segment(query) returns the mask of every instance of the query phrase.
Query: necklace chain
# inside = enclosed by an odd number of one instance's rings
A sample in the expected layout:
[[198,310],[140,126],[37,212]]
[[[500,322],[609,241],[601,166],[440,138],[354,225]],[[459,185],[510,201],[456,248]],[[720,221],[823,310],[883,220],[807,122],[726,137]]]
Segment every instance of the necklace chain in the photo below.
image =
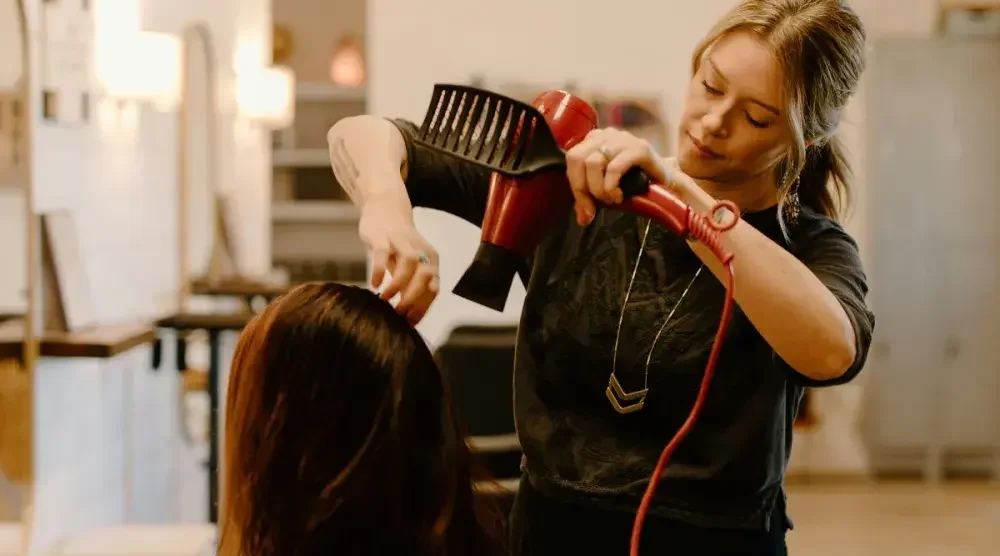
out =
[[643,408],[648,391],[648,385],[649,367],[655,346],[666,326],[671,320],[680,305],[703,270],[705,265],[700,266],[659,328],[653,340],[648,353],[645,364],[643,388],[636,391],[628,392],[623,389],[616,376],[617,353],[619,344],[621,329],[627,305],[649,233],[651,222],[647,221],[640,247],[624,298],[620,313],[613,352],[613,363],[608,385],[606,389],[606,395],[613,408],[620,414],[626,414],[636,412]]

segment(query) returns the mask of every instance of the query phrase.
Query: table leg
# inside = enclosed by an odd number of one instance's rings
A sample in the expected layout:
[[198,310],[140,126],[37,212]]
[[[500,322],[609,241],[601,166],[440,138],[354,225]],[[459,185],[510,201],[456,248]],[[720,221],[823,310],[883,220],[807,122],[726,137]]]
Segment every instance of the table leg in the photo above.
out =
[[208,477],[209,483],[209,521],[214,524],[218,524],[218,502],[219,486],[218,482],[219,476],[218,469],[219,463],[218,428],[219,386],[220,332],[215,330],[209,330],[210,358],[208,376],[208,386],[210,401],[209,441]]

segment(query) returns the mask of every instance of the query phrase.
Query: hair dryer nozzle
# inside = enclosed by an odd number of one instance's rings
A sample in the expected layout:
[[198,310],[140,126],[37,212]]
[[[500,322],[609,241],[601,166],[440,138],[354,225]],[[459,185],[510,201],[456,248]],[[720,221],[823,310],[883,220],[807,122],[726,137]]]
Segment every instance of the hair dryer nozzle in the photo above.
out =
[[506,249],[487,242],[481,242],[473,261],[452,290],[454,294],[478,304],[500,312],[504,310],[515,275],[520,275],[526,279],[529,272],[526,261],[518,255]]

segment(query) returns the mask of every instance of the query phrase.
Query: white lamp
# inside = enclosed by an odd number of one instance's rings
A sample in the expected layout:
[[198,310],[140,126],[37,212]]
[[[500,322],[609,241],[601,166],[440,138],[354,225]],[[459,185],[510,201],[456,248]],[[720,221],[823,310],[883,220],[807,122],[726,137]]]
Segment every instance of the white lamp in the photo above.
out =
[[285,128],[291,125],[295,116],[295,76],[293,70],[283,65],[241,72],[236,78],[236,98],[240,113],[245,117],[273,130]]
[[158,109],[166,111],[172,110],[179,101],[182,51],[183,46],[179,37],[165,33],[138,31],[139,32],[118,34],[114,40],[107,40],[98,46],[95,64],[95,72],[106,94],[118,100],[148,102]]

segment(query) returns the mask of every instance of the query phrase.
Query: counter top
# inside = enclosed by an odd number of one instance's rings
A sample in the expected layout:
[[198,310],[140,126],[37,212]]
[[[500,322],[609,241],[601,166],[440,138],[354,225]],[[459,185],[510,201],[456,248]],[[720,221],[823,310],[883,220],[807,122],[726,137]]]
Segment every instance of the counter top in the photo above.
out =
[[[39,337],[39,356],[44,357],[110,358],[144,344],[155,341],[155,327],[149,323],[141,324],[124,324],[100,326],[73,332],[48,332]],[[21,358],[23,354],[24,328],[22,320],[10,320],[0,324],[0,358]]]
[[253,297],[258,296],[272,298],[282,295],[290,289],[290,285],[276,285],[245,278],[228,277],[216,280],[210,280],[206,278],[195,279],[191,283],[191,293],[196,295],[219,296],[234,296]]

